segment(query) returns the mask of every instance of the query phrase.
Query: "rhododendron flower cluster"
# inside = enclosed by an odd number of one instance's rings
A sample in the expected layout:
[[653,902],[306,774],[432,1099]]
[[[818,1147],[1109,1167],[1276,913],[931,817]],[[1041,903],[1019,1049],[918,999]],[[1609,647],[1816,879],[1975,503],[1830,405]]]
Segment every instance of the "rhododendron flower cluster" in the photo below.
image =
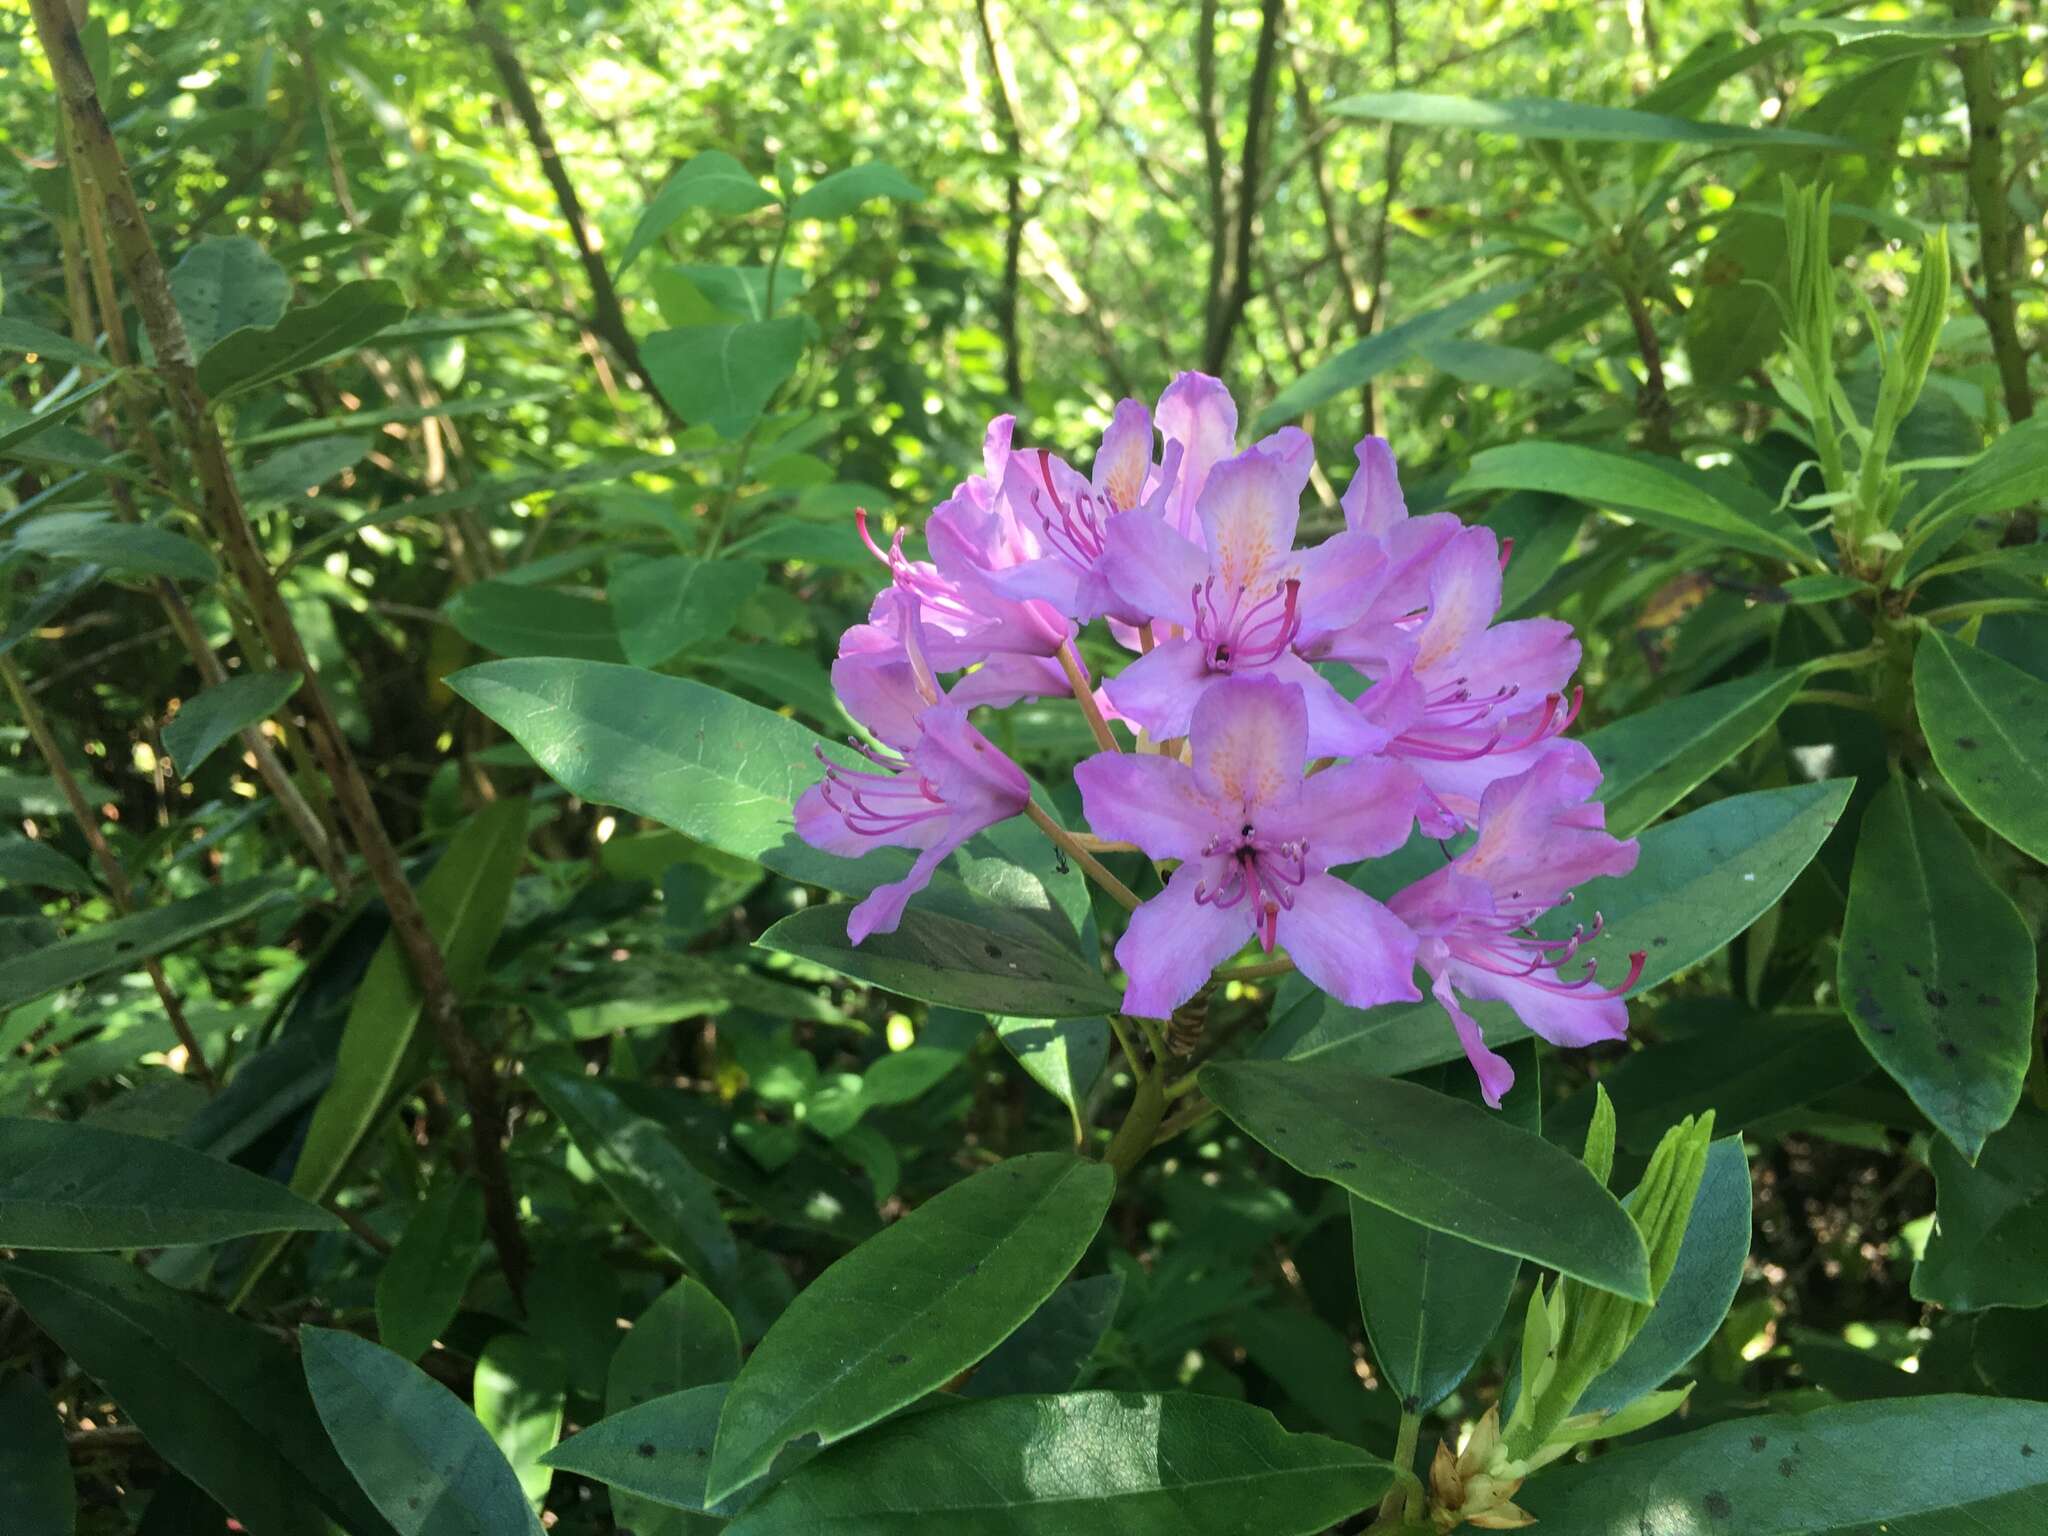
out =
[[[1250,944],[1284,955],[1313,984],[1354,1008],[1422,999],[1418,975],[1447,1015],[1494,1106],[1513,1079],[1466,1009],[1467,999],[1503,1001],[1533,1033],[1566,1046],[1622,1037],[1628,1024],[1622,997],[1643,966],[1609,986],[1577,952],[1600,921],[1541,939],[1533,926],[1585,880],[1630,871],[1637,846],[1606,833],[1593,756],[1562,734],[1577,716],[1579,646],[1564,622],[1498,619],[1506,554],[1492,533],[1447,513],[1410,517],[1387,443],[1367,437],[1342,504],[1344,527],[1310,548],[1296,547],[1313,445],[1294,427],[1237,450],[1237,410],[1220,381],[1190,372],[1173,381],[1154,410],[1122,400],[1086,475],[1048,450],[1015,447],[1011,417],[990,424],[982,466],[925,523],[926,562],[860,532],[891,577],[864,622],[847,631],[832,676],[843,702],[872,735],[864,770],[831,765],[795,808],[800,836],[836,854],[896,845],[918,851],[912,870],[851,909],[850,939],[891,930],[949,852],[992,824],[1032,811],[1029,779],[968,720],[971,708],[1072,694],[1104,749],[1075,770],[1093,846],[1138,850],[1155,861],[1164,889],[1137,905],[1116,948],[1128,1014],[1164,1020],[1207,987],[1216,968]],[[1445,863],[1382,904],[1340,873],[1419,837],[1444,840]],[[1130,658],[1101,681],[1090,675],[1076,642],[1098,620]],[[1368,687],[1348,698],[1337,676],[1363,676]]]

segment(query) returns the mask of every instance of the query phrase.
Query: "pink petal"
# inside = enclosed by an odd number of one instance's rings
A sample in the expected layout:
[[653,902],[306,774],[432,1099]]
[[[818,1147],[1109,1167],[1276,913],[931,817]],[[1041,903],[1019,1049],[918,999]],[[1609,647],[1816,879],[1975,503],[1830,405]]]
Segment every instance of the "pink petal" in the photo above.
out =
[[1344,532],[1299,555],[1290,570],[1301,582],[1298,610],[1301,618],[1301,641],[1305,646],[1320,636],[1352,624],[1367,611],[1384,579],[1386,555],[1379,542],[1367,534]]
[[1186,637],[1163,642],[1151,652],[1138,658],[1105,685],[1106,694],[1123,717],[1136,722],[1158,740],[1187,735],[1195,704],[1213,680],[1204,665],[1201,645]]
[[1298,791],[1308,754],[1307,708],[1300,688],[1262,676],[1233,676],[1208,686],[1194,706],[1188,730],[1195,774],[1206,794],[1222,804],[1250,809],[1285,801]]
[[917,689],[912,668],[899,641],[887,649],[870,649],[842,655],[830,669],[834,690],[851,715],[883,742],[899,750],[908,750],[918,740],[917,718],[927,706]]
[[1497,538],[1490,529],[1472,526],[1449,540],[1436,557],[1430,576],[1430,615],[1418,638],[1414,669],[1425,676],[1436,670],[1457,671],[1459,648],[1486,629],[1500,608],[1501,580]]
[[1152,468],[1153,436],[1151,417],[1143,402],[1128,398],[1120,401],[1105,432],[1093,466],[1093,484],[1121,512],[1137,507],[1143,494],[1147,473]]
[[1156,412],[1157,427],[1168,444],[1179,444],[1182,452],[1178,481],[1166,512],[1168,525],[1190,539],[1201,537],[1195,509],[1212,468],[1234,452],[1238,413],[1227,389],[1217,378],[1189,371],[1178,376],[1161,395]]
[[1297,441],[1307,441],[1297,429],[1286,429],[1265,442],[1214,467],[1197,507],[1209,553],[1209,570],[1224,591],[1265,586],[1268,569],[1290,555],[1298,522],[1301,496],[1307,480],[1312,456],[1299,451]]
[[1579,663],[1580,647],[1568,622],[1546,619],[1528,619],[1500,623],[1464,642],[1456,659],[1457,672],[1469,680],[1467,685],[1474,698],[1482,698],[1505,688],[1517,688],[1516,708],[1539,707],[1544,695],[1563,692]]
[[1115,595],[1133,612],[1151,620],[1177,623],[1192,629],[1194,621],[1193,594],[1207,576],[1207,563],[1200,548],[1154,515],[1142,511],[1119,514],[1107,522],[1102,568]]
[[1074,771],[1081,792],[1086,820],[1096,836],[1136,844],[1153,858],[1189,860],[1200,858],[1203,847],[1220,832],[1230,830],[1230,808],[1221,807],[1202,793],[1194,771],[1183,763],[1152,754],[1102,753],[1081,762]]
[[1407,509],[1391,447],[1384,438],[1369,435],[1356,445],[1357,468],[1341,502],[1347,528],[1381,537],[1407,518]]
[[1490,1108],[1499,1109],[1503,1098],[1512,1086],[1516,1076],[1507,1061],[1487,1046],[1480,1026],[1459,1007],[1447,973],[1436,977],[1432,991],[1450,1017],[1464,1051],[1478,1078],[1485,1102]]
[[1302,839],[1308,844],[1311,867],[1321,869],[1391,853],[1406,842],[1413,828],[1419,786],[1412,769],[1394,760],[1363,759],[1341,764],[1307,778],[1293,802],[1266,814],[1259,830],[1283,840]]
[[1351,1007],[1366,1008],[1389,1002],[1420,999],[1413,977],[1418,939],[1382,904],[1330,874],[1310,874],[1294,894],[1294,908],[1280,912],[1277,937],[1301,972],[1318,987]]
[[948,701],[967,706],[1006,707],[1023,699],[1067,696],[1071,690],[1062,667],[1052,658],[1039,655],[1001,654],[992,656],[956,680],[947,691]]
[[1553,904],[1575,885],[1596,877],[1625,874],[1636,866],[1637,843],[1619,841],[1604,831],[1604,812],[1588,799],[1600,782],[1598,765],[1580,742],[1554,740],[1530,770],[1489,786],[1480,802],[1478,839],[1455,860],[1462,872],[1487,882],[1494,890],[1520,890],[1526,900]]
[[960,840],[998,822],[1022,813],[1031,796],[1031,784],[1020,768],[969,723],[965,706],[951,702],[927,709],[920,720],[921,739],[910,755],[911,766],[929,783],[952,814],[948,821],[958,825]]
[[[1556,972],[1538,972],[1534,978],[1504,976],[1453,961],[1452,968],[1458,988],[1471,997],[1504,1002],[1531,1031],[1551,1043],[1566,1047],[1579,1047],[1625,1039],[1628,1026],[1627,1008],[1623,999],[1610,997],[1594,986],[1579,992],[1560,992],[1537,983],[1552,978]],[[1577,961],[1565,967],[1567,979],[1576,979]]]
[[909,900],[926,887],[955,843],[936,846],[921,853],[906,876],[898,881],[878,886],[849,911],[847,927],[849,941],[857,946],[873,933],[890,933],[898,927]]
[[1372,721],[1305,661],[1289,652],[1263,670],[1263,675],[1299,687],[1304,697],[1308,728],[1308,754],[1313,757],[1355,755],[1380,751],[1390,739],[1389,733]]
[[1128,979],[1123,1004],[1125,1013],[1164,1020],[1198,991],[1218,964],[1232,955],[1251,937],[1250,916],[1244,903],[1225,909],[1194,901],[1194,892],[1201,879],[1200,865],[1189,863],[1176,870],[1162,893],[1139,907],[1114,952]]

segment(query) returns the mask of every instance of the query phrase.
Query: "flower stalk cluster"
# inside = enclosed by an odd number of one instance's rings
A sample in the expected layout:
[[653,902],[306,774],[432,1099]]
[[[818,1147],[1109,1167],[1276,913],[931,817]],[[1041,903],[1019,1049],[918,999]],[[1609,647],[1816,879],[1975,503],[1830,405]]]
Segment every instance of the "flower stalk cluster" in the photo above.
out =
[[[1621,977],[1600,974],[1581,948],[1601,936],[1599,917],[1563,929],[1545,919],[1584,881],[1631,870],[1637,848],[1606,833],[1594,758],[1563,734],[1577,718],[1579,645],[1563,622],[1499,619],[1506,552],[1492,532],[1446,513],[1410,516],[1388,444],[1367,437],[1342,504],[1343,528],[1308,548],[1296,545],[1313,445],[1293,427],[1238,450],[1236,406],[1217,379],[1184,373],[1150,410],[1136,399],[1119,403],[1088,474],[1045,449],[1015,447],[1011,417],[990,423],[981,466],[923,524],[928,560],[860,530],[889,578],[864,621],[846,632],[832,676],[842,701],[875,738],[860,769],[831,765],[795,807],[799,835],[846,856],[889,845],[917,851],[913,868],[851,909],[850,938],[891,931],[947,854],[990,825],[1027,814],[1132,914],[1114,954],[1125,975],[1124,1012],[1140,1021],[1169,1020],[1250,944],[1354,1008],[1421,999],[1419,967],[1496,1106],[1513,1076],[1466,1008],[1471,1000],[1505,1001],[1536,1034],[1569,1046],[1622,1037],[1641,955]],[[1029,779],[972,724],[971,711],[1068,694],[1079,704],[1101,749],[1075,770],[1089,832],[1068,832],[1032,801]],[[1444,843],[1440,866],[1382,903],[1346,876],[1354,866],[1392,853],[1418,835]],[[1164,889],[1142,901],[1093,856],[1109,847],[1139,850],[1156,862]],[[1098,679],[1083,658],[1082,635],[1098,623],[1108,632],[1088,653],[1126,657]]]

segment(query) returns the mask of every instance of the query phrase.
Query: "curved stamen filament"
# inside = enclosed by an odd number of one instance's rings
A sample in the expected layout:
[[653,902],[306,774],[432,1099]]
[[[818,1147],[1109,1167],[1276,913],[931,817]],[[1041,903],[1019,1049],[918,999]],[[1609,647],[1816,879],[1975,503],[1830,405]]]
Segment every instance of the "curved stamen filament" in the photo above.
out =
[[1250,590],[1242,585],[1231,591],[1228,610],[1218,607],[1215,576],[1193,589],[1190,597],[1196,618],[1195,634],[1201,645],[1208,670],[1228,673],[1244,667],[1255,668],[1271,664],[1290,649],[1300,633],[1299,580],[1291,577],[1247,607]]
[[1228,859],[1220,883],[1214,888],[1199,880],[1192,895],[1197,904],[1228,910],[1249,899],[1253,923],[1263,949],[1270,953],[1277,939],[1277,922],[1281,912],[1293,910],[1297,891],[1308,876],[1305,839],[1274,843],[1258,838],[1248,827],[1242,835],[1214,837],[1204,848],[1203,857]]
[[1034,489],[1032,509],[1053,549],[1071,564],[1084,571],[1092,569],[1103,553],[1105,542],[1105,519],[1117,509],[1112,506],[1105,510],[1099,497],[1092,491],[1078,492],[1072,506],[1061,500],[1050,472],[1051,454],[1040,449],[1037,454],[1041,481],[1058,517],[1047,514]]

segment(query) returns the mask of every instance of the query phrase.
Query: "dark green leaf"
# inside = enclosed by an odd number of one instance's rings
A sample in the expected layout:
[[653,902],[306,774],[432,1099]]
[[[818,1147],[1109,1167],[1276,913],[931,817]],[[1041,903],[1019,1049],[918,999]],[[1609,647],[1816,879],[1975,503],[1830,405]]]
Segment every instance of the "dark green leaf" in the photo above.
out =
[[1202,1089],[1238,1125],[1291,1165],[1416,1223],[1500,1252],[1516,1254],[1625,1296],[1648,1300],[1648,1267],[1642,1240],[1620,1206],[1579,1160],[1488,1111],[1411,1083],[1328,1062],[1213,1062],[1201,1070]]
[[1950,541],[1940,536],[1972,521],[1994,517],[2048,496],[2048,415],[2018,423],[1998,437],[1988,450],[1914,517],[1906,536],[1907,574],[1914,574],[1931,563]]
[[246,326],[222,337],[200,357],[198,380],[210,397],[222,398],[320,364],[364,346],[389,326],[404,318],[408,310],[398,284],[385,278],[347,282],[316,304],[290,309],[272,326]]
[[799,1469],[750,1507],[730,1529],[733,1536],[947,1536],[983,1531],[1022,1536],[1315,1536],[1374,1502],[1391,1483],[1391,1469],[1361,1449],[1315,1435],[1289,1434],[1263,1409],[1204,1395],[1095,1392],[1060,1396],[1000,1398],[907,1417]]
[[1960,1311],[2048,1305],[2048,1113],[2024,1103],[2007,1126],[1988,1140],[1974,1169],[1945,1142],[1935,1142],[1930,1158],[1937,1185],[1936,1228],[1912,1277],[1912,1296]]
[[738,437],[759,415],[779,386],[794,373],[803,351],[805,321],[793,316],[778,319],[688,326],[655,332],[644,339],[641,349],[651,380],[664,400],[687,422],[709,422],[726,440]]
[[1066,1281],[1043,1305],[983,1361],[962,1390],[965,1397],[978,1398],[1071,1391],[1115,1317],[1125,1282],[1119,1273]]
[[63,1423],[50,1396],[26,1375],[10,1374],[0,1378],[0,1489],[6,1492],[9,1536],[71,1536],[75,1529],[76,1501]]
[[1650,824],[1770,728],[1800,688],[1804,675],[1794,667],[1765,670],[1679,697],[1591,732],[1584,740],[1604,771],[1600,795],[1606,806],[1608,829],[1625,838]]
[[[106,451],[96,440],[59,427],[60,423],[120,381],[118,375],[110,374],[56,399],[46,395],[33,412],[9,406],[0,406],[0,454],[13,452],[15,456],[87,467],[96,466],[107,457]],[[34,445],[24,450],[22,444]],[[42,443],[32,442],[45,437]]]
[[0,350],[35,355],[53,362],[99,369],[111,369],[111,363],[99,353],[64,336],[24,320],[0,317]]
[[0,883],[38,886],[74,894],[89,895],[96,890],[87,871],[43,841],[12,834],[0,838]]
[[184,323],[193,358],[201,358],[224,337],[243,327],[268,327],[284,315],[292,286],[285,270],[252,239],[238,236],[209,238],[196,243],[168,274],[172,295]]
[[[730,1516],[757,1497],[763,1484],[758,1480],[716,1505],[706,1498],[707,1474],[718,1425],[732,1386],[723,1380],[670,1393],[609,1415],[561,1444],[542,1459],[545,1465],[603,1482],[612,1490],[614,1509],[623,1525],[626,1511],[669,1518],[659,1529],[717,1529],[717,1524],[698,1526],[678,1510]],[[772,1475],[784,1473],[816,1453],[802,1444],[791,1446],[777,1458]]]
[[540,1536],[541,1528],[515,1475],[471,1410],[441,1385],[392,1352],[348,1333],[310,1326],[301,1331],[305,1375],[320,1416],[351,1474],[400,1536]]
[[566,657],[615,662],[623,658],[611,607],[597,600],[546,587],[529,587],[502,580],[485,580],[460,587],[443,609],[462,636],[487,650],[509,657]]
[[2048,863],[2048,733],[2048,685],[1991,654],[1930,629],[1919,643],[1914,665],[1914,695],[1922,728],[1937,767],[1970,811],[2034,859]]
[[495,1335],[478,1358],[472,1391],[477,1417],[513,1471],[529,1501],[538,1510],[552,1481],[552,1471],[539,1460],[556,1444],[563,1426],[570,1372],[559,1353],[539,1340],[516,1331]]
[[112,1256],[40,1254],[0,1264],[0,1280],[46,1333],[119,1404],[127,1419],[146,1435],[152,1450],[207,1492],[254,1536],[383,1536],[390,1530],[365,1502],[333,1450],[306,1392],[298,1362],[284,1341]]
[[1841,942],[1838,987],[1843,1006],[1865,1047],[1966,1157],[1974,1160],[1986,1138],[2011,1118],[2030,1059],[2035,978],[2034,939],[2012,902],[1984,870],[1968,841],[1932,795],[1895,777],[1881,790],[1863,815]]
[[723,1290],[736,1279],[737,1250],[713,1189],[656,1121],[631,1113],[602,1080],[540,1070],[529,1079],[551,1112],[555,1114],[609,1193],[645,1233],[704,1280]]
[[0,1246],[31,1250],[95,1251],[214,1243],[254,1233],[340,1229],[340,1220],[269,1179],[158,1138],[57,1121],[0,1117]]
[[298,499],[357,465],[369,453],[373,440],[367,436],[338,435],[314,438],[291,445],[244,469],[237,477],[245,502],[251,506]]
[[995,1016],[990,1019],[999,1039],[1032,1079],[1066,1105],[1072,1115],[1079,1116],[1081,1104],[1097,1080],[1110,1052],[1111,1034],[1106,1018],[1037,1019]]
[[612,582],[607,595],[626,659],[635,667],[658,668],[684,650],[724,638],[730,632],[742,606],[763,581],[763,568],[749,561],[701,560],[683,554],[635,564]]
[[614,271],[620,275],[651,246],[691,207],[704,207],[720,213],[743,213],[777,201],[735,158],[719,150],[705,150],[692,158],[666,181],[642,213]]
[[161,729],[164,747],[181,778],[190,779],[206,759],[233,735],[277,712],[297,689],[301,680],[299,673],[258,672],[236,676],[183,702],[174,718]]
[[387,1349],[411,1361],[419,1358],[455,1317],[480,1253],[484,1230],[484,1207],[481,1188],[472,1180],[449,1177],[438,1182],[416,1208],[378,1276],[375,1303],[379,1338]]
[[14,542],[47,557],[89,562],[117,575],[158,576],[198,582],[214,581],[220,570],[210,554],[197,543],[164,527],[109,521],[97,513],[56,513],[33,519],[14,530]]
[[1049,1297],[1093,1240],[1114,1192],[1115,1176],[1106,1165],[1046,1152],[1011,1158],[958,1183],[859,1246],[802,1291],[769,1331],[739,1374],[722,1416],[707,1485],[712,1500],[724,1499],[766,1471],[784,1443],[808,1433],[825,1445],[864,1429],[981,1360]]
[[733,1379],[740,1369],[740,1339],[732,1316],[711,1292],[687,1275],[656,1299],[638,1319],[620,1343],[610,1362],[605,1400],[608,1415],[684,1389]]
[[124,971],[226,926],[294,902],[286,877],[270,876],[207,889],[198,895],[90,926],[58,943],[12,958],[0,973],[0,1009],[7,1009],[63,987],[114,971]]
[[1526,139],[1616,143],[1725,145],[1736,148],[1772,146],[1843,150],[1854,147],[1831,136],[1787,129],[1767,129],[1688,120],[1659,114],[1558,100],[1522,98],[1493,101],[1407,91],[1348,96],[1328,109],[1332,115],[1405,124],[1493,132]]
[[2043,1528],[2048,1509],[2048,1405],[1952,1395],[1817,1408],[1803,1413],[1747,1416],[1626,1448],[1579,1465],[1561,1465],[1530,1481],[1516,1496],[1544,1530],[1558,1536],[1673,1536],[1726,1532],[1754,1536],[1950,1536],[1961,1531],[2019,1534]]

